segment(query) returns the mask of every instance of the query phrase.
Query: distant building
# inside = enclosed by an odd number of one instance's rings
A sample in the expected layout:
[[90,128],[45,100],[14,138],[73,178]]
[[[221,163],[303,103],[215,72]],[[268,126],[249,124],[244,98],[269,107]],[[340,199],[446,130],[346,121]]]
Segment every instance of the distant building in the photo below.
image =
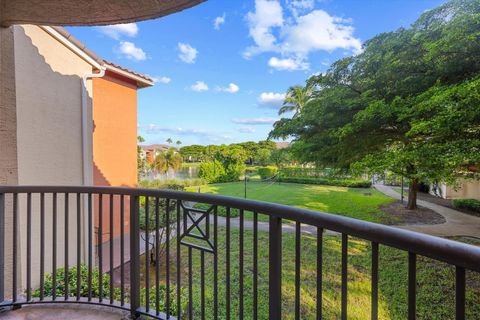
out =
[[141,146],[142,153],[141,154],[142,159],[144,159],[149,163],[153,163],[158,152],[165,152],[172,148],[171,146],[164,144],[152,144],[154,145]]
[[291,142],[275,142],[277,150],[278,149],[283,149],[289,147],[290,143]]

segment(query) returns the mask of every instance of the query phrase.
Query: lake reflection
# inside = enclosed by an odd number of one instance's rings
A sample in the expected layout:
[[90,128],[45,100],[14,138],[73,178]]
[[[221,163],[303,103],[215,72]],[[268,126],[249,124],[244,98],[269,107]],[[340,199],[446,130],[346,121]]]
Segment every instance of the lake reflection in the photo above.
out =
[[175,171],[171,168],[167,173],[163,174],[162,174],[151,172],[147,175],[146,179],[147,179],[154,180],[152,179],[164,180],[179,179],[177,180],[193,179],[198,178],[199,166],[182,166],[179,170]]

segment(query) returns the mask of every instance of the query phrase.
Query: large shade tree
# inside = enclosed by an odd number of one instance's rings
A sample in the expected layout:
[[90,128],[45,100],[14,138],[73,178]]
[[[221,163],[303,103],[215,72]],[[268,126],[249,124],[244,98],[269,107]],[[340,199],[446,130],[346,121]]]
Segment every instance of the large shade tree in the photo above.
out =
[[312,97],[296,117],[279,119],[270,135],[274,138],[294,137],[294,145],[292,149],[300,159],[326,166],[367,170],[372,173],[390,170],[410,180],[408,208],[416,208],[416,187],[420,181],[456,183],[462,177],[473,177],[477,174],[467,169],[480,161],[480,0],[454,0],[424,14],[409,28],[381,34],[366,42],[362,54],[336,61],[325,74],[311,77],[306,86],[313,88]]

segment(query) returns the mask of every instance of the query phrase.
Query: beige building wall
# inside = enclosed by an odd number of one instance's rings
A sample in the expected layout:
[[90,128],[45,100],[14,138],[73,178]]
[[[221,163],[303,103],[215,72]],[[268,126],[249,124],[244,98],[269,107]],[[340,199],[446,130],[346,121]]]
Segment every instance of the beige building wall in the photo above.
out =
[[456,190],[449,186],[444,186],[442,190],[444,197],[448,199],[467,198],[475,199],[480,200],[480,181],[472,181],[468,180],[470,181],[465,181],[461,183],[460,188]]
[[[14,185],[18,183],[17,169],[16,112],[15,85],[14,52],[14,37],[13,28],[0,28],[0,126],[0,185]],[[5,249],[12,248],[12,241],[11,232],[13,224],[12,215],[12,201],[10,197],[6,199],[5,222],[4,232],[5,236]],[[5,275],[4,284],[6,292],[4,296],[9,297],[12,281],[12,267],[13,255],[5,255]]]
[[[18,185],[83,185],[82,140],[82,76],[91,72],[93,67],[38,26],[15,26],[15,74],[16,78]],[[56,245],[52,243],[52,227],[53,223],[52,196],[46,194],[45,227],[45,272],[52,272],[52,247],[57,245],[57,267],[64,264],[65,234],[64,230],[65,206],[64,194],[58,194],[57,224],[58,228]],[[40,198],[36,194],[32,199],[32,270],[38,271],[32,274],[32,286],[39,284],[40,245]],[[20,248],[22,253],[21,266],[22,282],[25,286],[26,272],[26,252],[27,248],[26,235],[26,197],[22,196],[19,207],[21,232]],[[76,262],[76,199],[71,199],[67,204],[69,211],[69,261],[70,265]],[[91,98],[88,99],[89,113],[88,119],[91,119]],[[87,91],[91,97],[91,81],[89,81]]]

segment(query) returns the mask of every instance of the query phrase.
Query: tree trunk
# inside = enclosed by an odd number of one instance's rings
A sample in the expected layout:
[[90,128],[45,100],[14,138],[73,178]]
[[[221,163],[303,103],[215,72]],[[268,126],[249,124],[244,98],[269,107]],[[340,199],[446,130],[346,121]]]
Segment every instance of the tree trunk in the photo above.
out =
[[407,209],[412,210],[416,210],[417,208],[417,197],[418,183],[418,179],[414,178],[410,181],[409,189],[408,200]]

